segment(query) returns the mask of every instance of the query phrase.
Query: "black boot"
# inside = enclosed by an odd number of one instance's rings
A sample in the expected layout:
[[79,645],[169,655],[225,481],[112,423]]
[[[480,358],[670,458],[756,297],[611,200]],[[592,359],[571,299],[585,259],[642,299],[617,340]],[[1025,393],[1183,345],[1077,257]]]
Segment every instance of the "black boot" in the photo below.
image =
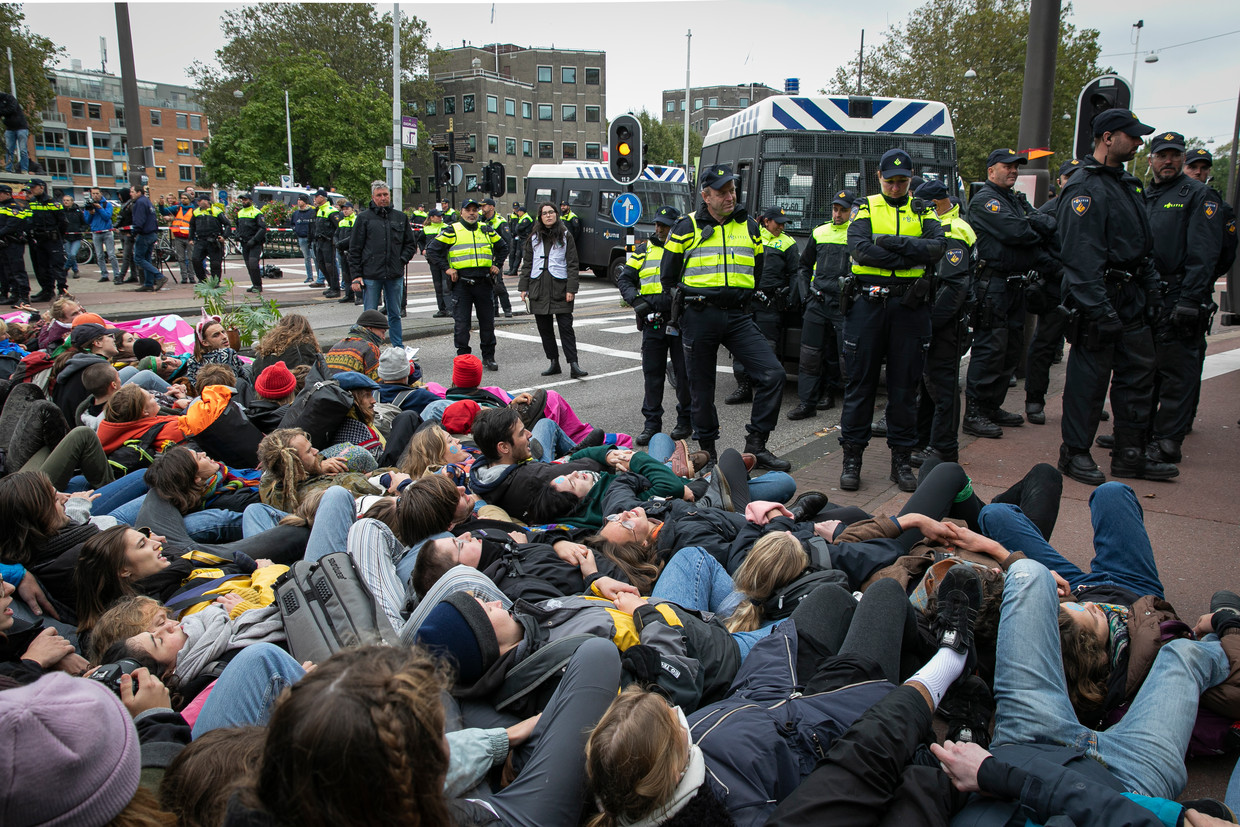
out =
[[553,359],[550,363],[549,367],[539,375],[543,376],[561,375],[562,370],[558,359]]
[[588,372],[581,368],[577,362],[570,362],[570,377],[575,379],[582,378],[589,376]]
[[708,472],[712,471],[717,464],[718,458],[715,440],[699,440],[699,449],[708,455],[708,459],[706,464],[703,468],[697,469],[700,476]]
[[1045,401],[1031,400],[1027,400],[1025,407],[1025,416],[1029,423],[1041,425],[1046,423],[1046,416],[1044,410]]
[[648,445],[653,436],[661,432],[661,429],[653,426],[647,425],[641,433],[634,438],[634,443],[639,446],[644,446]]
[[1099,447],[1110,450],[1114,448],[1115,445],[1114,434],[1100,434],[1095,440],[1095,444]]
[[343,297],[338,300],[338,303],[345,304],[352,304],[355,300],[355,296],[352,290],[343,292]]
[[788,420],[801,420],[817,416],[816,406],[800,403],[791,411],[787,415]]
[[843,442],[842,446],[843,452],[843,466],[839,484],[841,489],[847,491],[855,491],[859,489],[860,483],[860,475],[862,464],[862,458],[865,446],[857,443]]
[[1159,462],[1148,460],[1139,434],[1116,430],[1115,436],[1115,444],[1112,450],[1111,475],[1118,478],[1138,478],[1158,481],[1174,479],[1179,473],[1178,467],[1171,463]]
[[1007,411],[999,407],[984,410],[984,415],[992,422],[1002,427],[1018,427],[1024,424],[1024,418],[1019,414]]
[[725,397],[724,403],[728,405],[734,405],[748,403],[752,402],[753,398],[752,388],[750,383],[747,379],[739,382],[737,389]]
[[828,497],[825,493],[814,491],[808,491],[799,495],[789,507],[795,521],[804,521],[814,518],[829,502]]
[[1182,452],[1180,444],[1172,439],[1151,440],[1146,449],[1147,460],[1155,462],[1177,464],[1182,461]]
[[983,414],[977,401],[969,398],[966,403],[966,410],[962,426],[963,433],[985,438],[1000,438],[1003,434],[1002,428],[993,422]]
[[688,422],[678,422],[669,435],[673,440],[686,439],[692,435],[692,425]]
[[893,448],[891,450],[891,467],[890,480],[898,485],[901,491],[912,492],[917,489],[917,480],[911,468],[910,459],[911,450],[907,448]]
[[819,410],[826,410],[833,409],[836,405],[836,400],[835,395],[831,392],[827,392],[819,401],[816,407]]
[[871,435],[878,437],[886,437],[888,430],[885,412],[879,419],[872,424],[871,429]]
[[1106,478],[1097,465],[1088,451],[1082,452],[1076,452],[1065,445],[1061,445],[1058,470],[1065,475],[1086,485],[1097,486],[1106,482]]
[[757,467],[774,471],[789,472],[792,468],[791,463],[776,456],[766,448],[767,435],[755,434],[751,433],[747,437],[744,452],[755,455]]
[[603,445],[606,435],[602,428],[593,428],[582,440],[570,448],[568,453],[571,454],[583,449],[593,447],[597,447]]

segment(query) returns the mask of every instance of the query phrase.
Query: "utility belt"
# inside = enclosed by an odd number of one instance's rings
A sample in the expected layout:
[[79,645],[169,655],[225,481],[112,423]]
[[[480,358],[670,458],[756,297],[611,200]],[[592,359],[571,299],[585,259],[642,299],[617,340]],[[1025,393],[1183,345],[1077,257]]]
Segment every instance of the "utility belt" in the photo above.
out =
[[62,240],[62,234],[57,230],[35,229],[30,232],[31,237],[39,241],[55,241]]
[[788,287],[782,287],[769,290],[758,289],[753,292],[753,302],[762,308],[771,311],[780,312],[788,308],[791,289]]
[[1104,282],[1107,284],[1121,284],[1130,282],[1137,276],[1133,272],[1115,268],[1108,268],[1104,273]]
[[891,299],[899,299],[901,305],[909,309],[915,309],[927,303],[932,290],[932,277],[928,274],[916,278],[893,280],[881,283],[863,283],[854,275],[840,279],[840,310],[846,314],[857,299],[884,304]]
[[686,295],[682,293],[682,301],[685,307],[699,310],[703,310],[709,307],[727,310],[748,310],[752,296],[742,299],[720,296],[710,296],[698,294],[694,295]]

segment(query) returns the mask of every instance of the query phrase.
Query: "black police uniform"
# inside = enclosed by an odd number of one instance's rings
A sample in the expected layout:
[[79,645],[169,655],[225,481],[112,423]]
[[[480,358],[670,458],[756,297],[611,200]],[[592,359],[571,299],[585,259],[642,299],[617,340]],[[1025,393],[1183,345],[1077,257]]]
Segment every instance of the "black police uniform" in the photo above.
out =
[[252,204],[248,207],[242,207],[238,212],[235,231],[237,241],[241,248],[243,260],[252,284],[252,290],[262,292],[262,280],[261,261],[267,230],[265,219],[260,210]]
[[[1021,193],[987,182],[980,187],[969,202],[967,219],[977,234],[977,291],[978,307],[973,319],[973,339],[967,377],[964,431],[978,436],[997,437],[1002,435],[1001,426],[1017,426],[1023,423],[1023,416],[1002,410],[1010,381],[1024,351],[1024,280],[1029,271],[1054,272],[1054,261],[1046,252],[1054,233],[1054,216],[1038,213]],[[1004,158],[1024,159],[1010,150],[998,150],[989,158],[990,165],[1009,162]]]
[[[41,292],[31,300],[46,301],[55,293],[67,292],[66,273],[64,267],[64,236],[67,228],[62,204],[50,197],[45,186],[42,194],[30,197],[27,207],[31,214],[28,227],[31,262]],[[37,179],[31,181],[31,186],[35,185]]]
[[19,204],[11,198],[11,188],[7,185],[0,185],[0,191],[10,195],[8,200],[0,204],[0,290],[11,299],[11,306],[15,307],[29,299],[29,284],[24,262],[25,248],[29,226],[29,211],[21,208]]
[[495,360],[496,338],[494,330],[493,281],[489,267],[482,266],[453,268],[451,248],[458,242],[458,230],[472,235],[483,234],[490,243],[490,259],[492,266],[498,267],[507,253],[507,244],[495,230],[480,220],[472,224],[462,218],[442,230],[428,245],[426,255],[428,260],[445,272],[450,269],[457,269],[457,280],[451,284],[454,300],[454,342],[458,355],[472,353],[469,343],[472,315],[476,311],[478,319],[481,358],[485,366],[492,370],[498,370]]
[[[799,307],[799,302],[793,295],[799,268],[799,250],[796,242],[786,231],[775,237],[761,224],[760,235],[764,248],[764,264],[758,278],[751,307],[756,324],[778,359],[782,356],[785,314],[790,308]],[[741,394],[747,397],[751,394],[750,384],[741,363],[734,359],[733,368]],[[761,217],[785,224],[788,218],[784,210],[777,207],[765,211]]]
[[340,275],[336,263],[336,255],[335,238],[342,214],[329,201],[315,208],[315,219],[312,226],[313,238],[313,248],[316,265],[320,273],[325,274],[328,289],[322,294],[328,298],[338,298],[340,294]]
[[507,275],[513,276],[517,274],[523,258],[525,245],[534,227],[534,220],[529,214],[523,210],[523,215],[518,216],[514,214],[511,220],[510,236],[511,244],[509,259],[509,267]]
[[206,279],[205,261],[210,256],[211,275],[219,279],[222,274],[222,266],[225,249],[220,237],[227,237],[230,231],[230,226],[226,217],[220,209],[209,205],[206,209],[196,208],[191,215],[189,227],[189,236],[193,243],[193,263],[196,276],[200,282]]
[[[1192,406],[1200,380],[1200,346],[1212,299],[1216,265],[1221,248],[1224,222],[1220,201],[1210,188],[1182,173],[1166,182],[1151,182],[1145,190],[1145,204],[1152,232],[1154,263],[1164,283],[1164,300],[1155,325],[1155,386],[1151,424],[1151,455],[1166,463],[1180,461],[1180,446],[1191,422]],[[1174,132],[1154,138],[1150,153],[1169,148],[1183,150],[1183,138]]]
[[[881,364],[887,359],[887,441],[892,453],[892,479],[905,491],[917,486],[909,464],[911,451],[916,445],[916,395],[931,337],[931,311],[926,268],[942,256],[946,248],[944,230],[931,210],[915,209],[910,195],[894,200],[880,194],[860,200],[848,233],[848,247],[854,262],[846,302],[851,301],[844,318],[844,356],[848,381],[841,417],[841,443],[845,452],[841,487],[848,491],[859,488],[862,453],[868,444]],[[911,175],[912,161],[902,150],[890,150],[880,162],[880,169],[892,175]]]
[[[840,280],[850,274],[851,266],[847,243],[847,222],[841,225],[827,222],[813,230],[800,257],[800,279],[805,288],[805,307],[802,320],[797,389],[799,404],[789,415],[789,419],[800,419],[816,415],[816,410],[834,407],[835,398],[843,396],[844,387],[839,358],[843,350],[843,314],[840,308]],[[837,193],[833,202],[852,208],[852,192],[844,190]]]
[[[624,300],[635,309],[637,326],[643,335],[641,347],[644,390],[642,409],[644,429],[637,439],[638,444],[647,444],[652,435],[662,432],[664,411],[663,402],[667,363],[671,360],[676,397],[676,425],[671,434],[673,439],[687,438],[692,432],[691,417],[692,403],[679,332],[667,329],[672,307],[668,295],[662,288],[660,274],[664,243],[654,235],[638,245],[618,276],[616,284]],[[680,216],[676,209],[664,206],[656,212],[655,222],[673,226]]]

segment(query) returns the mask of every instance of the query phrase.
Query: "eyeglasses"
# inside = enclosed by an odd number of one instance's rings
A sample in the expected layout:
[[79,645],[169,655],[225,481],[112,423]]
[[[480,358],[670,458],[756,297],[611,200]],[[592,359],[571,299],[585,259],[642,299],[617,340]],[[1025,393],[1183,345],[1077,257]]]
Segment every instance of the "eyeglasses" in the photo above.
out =
[[635,531],[636,524],[633,520],[622,519],[620,514],[612,514],[614,515],[609,515],[605,518],[607,522],[617,523],[622,527],[628,530]]

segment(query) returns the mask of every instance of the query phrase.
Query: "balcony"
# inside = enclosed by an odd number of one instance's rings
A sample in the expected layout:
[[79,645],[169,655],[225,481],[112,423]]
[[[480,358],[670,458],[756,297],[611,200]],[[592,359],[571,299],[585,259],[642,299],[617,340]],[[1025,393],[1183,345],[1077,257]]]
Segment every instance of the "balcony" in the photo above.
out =
[[110,131],[125,131],[126,129],[125,123],[123,119],[109,118],[109,127]]
[[435,74],[434,79],[436,83],[474,78],[480,78],[497,81],[532,90],[535,85],[516,80],[509,76],[483,69],[469,69]]

